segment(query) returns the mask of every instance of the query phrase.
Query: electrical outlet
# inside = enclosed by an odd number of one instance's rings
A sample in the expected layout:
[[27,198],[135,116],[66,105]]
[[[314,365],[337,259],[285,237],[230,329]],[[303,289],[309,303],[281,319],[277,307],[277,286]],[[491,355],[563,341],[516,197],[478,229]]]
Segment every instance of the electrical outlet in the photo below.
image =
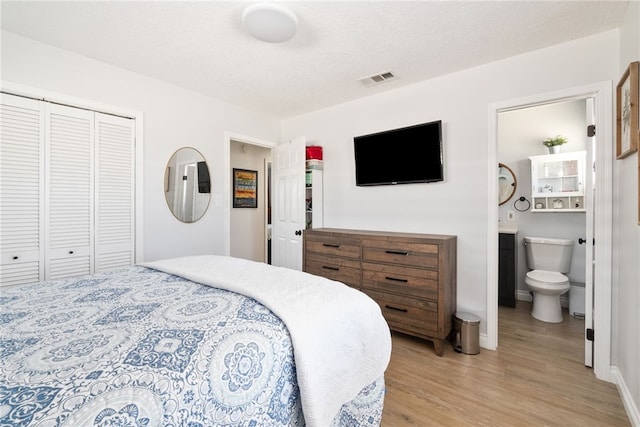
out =
[[515,221],[515,212],[513,211],[508,211],[507,214],[507,221]]

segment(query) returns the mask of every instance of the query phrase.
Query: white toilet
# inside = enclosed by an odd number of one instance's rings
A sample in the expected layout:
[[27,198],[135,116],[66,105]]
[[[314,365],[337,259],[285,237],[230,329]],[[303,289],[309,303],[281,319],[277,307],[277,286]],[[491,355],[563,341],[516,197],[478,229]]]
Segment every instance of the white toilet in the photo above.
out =
[[533,300],[532,317],[545,322],[558,323],[564,321],[559,297],[570,289],[570,281],[563,273],[569,273],[573,244],[572,240],[535,237],[524,237],[524,242],[527,258],[527,263],[530,271],[526,273],[525,282],[533,293]]

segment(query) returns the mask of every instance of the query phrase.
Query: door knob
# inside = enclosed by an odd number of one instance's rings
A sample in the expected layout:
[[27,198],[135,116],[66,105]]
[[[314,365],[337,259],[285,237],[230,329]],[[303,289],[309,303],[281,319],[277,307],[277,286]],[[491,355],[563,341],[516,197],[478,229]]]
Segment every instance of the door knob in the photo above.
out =
[[300,230],[296,230],[294,234],[298,236],[301,236],[302,235],[302,231]]

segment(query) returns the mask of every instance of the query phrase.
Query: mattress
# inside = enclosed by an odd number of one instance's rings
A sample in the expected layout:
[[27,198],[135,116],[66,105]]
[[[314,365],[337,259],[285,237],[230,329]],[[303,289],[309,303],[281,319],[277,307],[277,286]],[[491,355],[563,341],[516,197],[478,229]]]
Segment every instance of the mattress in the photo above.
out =
[[[305,420],[304,389],[299,386],[297,360],[305,356],[296,354],[289,328],[275,312],[252,297],[144,266],[135,266],[124,270],[3,289],[0,301],[0,424],[16,426],[79,426],[83,425],[180,426],[298,426],[318,424]],[[384,398],[384,377],[379,375],[366,384],[332,416],[332,425],[374,426],[380,424]]]

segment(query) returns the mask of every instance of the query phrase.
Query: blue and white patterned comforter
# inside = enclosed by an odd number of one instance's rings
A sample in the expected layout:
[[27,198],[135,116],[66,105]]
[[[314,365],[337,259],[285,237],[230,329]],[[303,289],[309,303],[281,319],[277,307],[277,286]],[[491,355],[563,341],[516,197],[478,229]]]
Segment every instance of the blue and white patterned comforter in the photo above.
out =
[[[296,376],[296,366],[289,332],[280,319],[264,306],[251,298],[138,265],[126,270],[3,289],[0,301],[0,425],[23,426],[248,426],[305,426]],[[358,396],[344,405],[333,421],[334,426],[380,425],[385,383],[381,377],[362,389]]]

